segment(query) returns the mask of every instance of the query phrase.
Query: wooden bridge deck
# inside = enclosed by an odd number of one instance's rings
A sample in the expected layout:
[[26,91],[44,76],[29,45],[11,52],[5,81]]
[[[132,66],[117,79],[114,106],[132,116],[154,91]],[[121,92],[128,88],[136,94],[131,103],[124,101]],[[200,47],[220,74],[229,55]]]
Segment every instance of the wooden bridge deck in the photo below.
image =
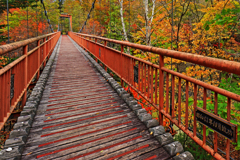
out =
[[170,159],[169,154],[160,146],[158,142],[153,136],[149,134],[148,130],[145,126],[135,115],[107,82],[96,70],[92,65],[74,45],[67,36],[63,36],[59,54],[57,55],[40,104],[31,129],[22,157],[23,160],[32,159],[84,159],[88,160],[93,159]]

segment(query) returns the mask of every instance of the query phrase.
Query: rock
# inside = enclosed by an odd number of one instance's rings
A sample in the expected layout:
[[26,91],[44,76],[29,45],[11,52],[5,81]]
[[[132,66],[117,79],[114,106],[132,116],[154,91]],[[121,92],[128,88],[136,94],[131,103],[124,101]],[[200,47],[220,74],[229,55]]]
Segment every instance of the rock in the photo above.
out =
[[153,119],[149,120],[145,122],[144,122],[147,128],[149,128],[154,127],[159,125],[159,123],[156,119]]
[[11,131],[10,134],[9,138],[14,138],[22,136],[27,136],[30,130],[30,128],[28,127],[22,127],[22,128],[14,130]]
[[140,110],[136,110],[135,113],[138,117],[140,114],[147,114],[147,113],[146,109],[138,109]]
[[164,148],[170,155],[170,156],[174,156],[178,153],[180,153],[184,152],[183,147],[180,142],[176,141],[174,142],[173,142],[170,144],[165,145]]
[[5,141],[5,147],[4,145],[5,148],[17,146],[24,145],[26,143],[27,137],[25,136],[21,136],[19,137],[8,139]]
[[141,122],[144,122],[152,119],[152,116],[149,114],[141,114],[138,116]]
[[25,127],[31,127],[32,121],[33,120],[29,120],[27,121],[26,121],[15,123],[13,129],[19,129]]
[[177,156],[173,157],[173,160],[194,160],[194,158],[192,154],[190,152],[186,151],[187,152],[184,152]]
[[132,105],[130,108],[134,111],[141,109],[142,109],[142,106],[139,104],[135,104],[137,105]]
[[128,101],[126,102],[128,105],[129,106],[137,105],[138,104],[136,100],[131,100],[133,101]]
[[0,152],[0,159],[5,159],[14,158],[20,156],[21,156],[21,154],[23,150],[23,146],[21,145],[22,146],[10,147],[1,151]]
[[165,130],[163,126],[157,126],[155,127],[149,129],[150,134],[152,131],[152,135],[155,136],[165,134]]
[[166,133],[161,135],[156,136],[156,138],[159,142],[161,146],[162,144],[162,146],[173,142],[174,141],[172,135],[170,133]]

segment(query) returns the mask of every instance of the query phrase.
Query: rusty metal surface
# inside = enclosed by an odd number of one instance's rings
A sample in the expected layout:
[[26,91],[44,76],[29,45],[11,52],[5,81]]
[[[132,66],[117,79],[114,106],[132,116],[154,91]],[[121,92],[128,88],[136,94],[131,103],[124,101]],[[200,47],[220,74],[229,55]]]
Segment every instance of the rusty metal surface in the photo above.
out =
[[[0,70],[0,127],[1,130],[8,118],[11,114],[18,103],[21,101],[23,107],[25,105],[28,87],[31,83],[35,76],[39,77],[40,73],[40,68],[43,64],[43,68],[44,67],[52,52],[60,36],[60,32],[56,32],[42,36],[6,45],[0,46],[0,55],[19,48],[23,47],[23,55],[16,60]],[[28,45],[33,42],[37,42],[38,46],[32,50],[28,51]],[[14,75],[14,82],[11,82],[12,75]],[[40,44],[40,40],[43,39],[43,43]],[[49,41],[45,41],[47,37]],[[10,84],[15,87],[13,89]],[[13,95],[11,98],[11,94]]]
[[[83,37],[94,38],[101,40],[126,46],[133,48],[138,49],[145,51],[150,52],[161,55],[174,58],[185,61],[193,63],[212,68],[224,71],[235,74],[240,75],[240,64],[237,62],[225,60],[209,57],[193,54],[184,52],[176,51],[165,49],[154,47],[142,45],[137,44],[128,42],[110,39],[96,36],[92,35],[83,34],[79,33],[74,33],[76,34]],[[148,63],[150,62],[146,62],[144,63]]]
[[[217,94],[225,95],[228,99],[227,112],[227,121],[230,122],[231,99],[240,102],[240,95],[233,93],[217,87],[168,69],[164,67],[163,61],[164,57],[170,57],[212,68],[240,75],[240,63],[236,62],[219,59],[187,53],[169,50],[141,45],[122,41],[115,40],[89,35],[69,32],[69,36],[79,45],[92,54],[99,61],[116,74],[121,79],[122,87],[124,83],[126,83],[149,103],[159,111],[159,121],[161,125],[164,119],[168,119],[190,137],[198,144],[215,158],[218,159],[224,159],[217,151],[217,140],[218,134],[214,132],[214,147],[212,148],[206,144],[206,126],[203,126],[203,141],[196,134],[197,123],[196,118],[193,118],[193,132],[188,129],[189,123],[188,115],[189,115],[188,103],[186,103],[185,110],[186,108],[185,117],[185,125],[182,125],[181,114],[181,103],[175,104],[176,99],[175,94],[178,95],[178,99],[181,99],[182,82],[186,82],[186,102],[189,97],[188,92],[190,83],[194,85],[193,91],[194,97],[194,117],[196,117],[195,113],[195,109],[197,106],[197,93],[199,87],[203,87],[203,109],[206,110],[207,94],[207,90],[214,91],[216,100],[217,100]],[[159,66],[138,58],[134,57],[123,52],[124,46],[158,54],[160,58],[160,65]],[[138,86],[134,82],[134,67],[137,63],[138,67]],[[121,51],[118,51],[107,46],[106,43],[114,43],[121,46]],[[226,147],[227,160],[230,156],[230,140],[227,140]],[[215,101],[214,113],[217,115],[218,103]],[[155,74],[155,85],[152,81],[152,74]],[[170,94],[172,98],[171,101],[172,106],[169,106]],[[166,74],[166,88],[165,86],[164,77]],[[100,40],[103,41],[104,45],[97,42]],[[169,90],[169,83],[171,83],[171,93]],[[101,50],[101,56],[99,56],[99,50]],[[152,98],[154,94],[156,98]],[[163,96],[167,94],[167,98]],[[170,111],[172,112],[170,116]]]
[[107,81],[77,49],[72,43],[67,36],[62,36],[62,41],[59,53],[56,57],[47,84],[43,93],[43,97],[38,108],[25,148],[22,155],[22,159],[26,160],[31,159],[36,159],[40,160],[53,159],[59,160],[66,159],[116,159],[120,157],[123,159],[146,159],[153,156],[158,159],[170,159],[169,155],[152,135],[148,132],[147,128],[127,106],[125,102],[118,95],[109,84]]
[[55,35],[56,33],[57,32],[53,33],[52,33],[40,36],[33,38],[32,38],[18,42],[13,43],[0,46],[0,55],[4,54],[11,51],[19,48],[34,42],[38,40],[40,40],[44,38],[48,37],[52,35]]

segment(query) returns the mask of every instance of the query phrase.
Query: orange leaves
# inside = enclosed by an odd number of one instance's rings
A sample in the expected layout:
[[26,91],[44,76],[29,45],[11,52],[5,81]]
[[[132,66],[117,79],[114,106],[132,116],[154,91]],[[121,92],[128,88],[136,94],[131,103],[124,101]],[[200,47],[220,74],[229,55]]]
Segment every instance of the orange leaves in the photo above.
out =
[[9,12],[11,13],[15,11],[19,12],[20,8],[12,8],[8,10],[10,11]]
[[0,69],[4,67],[8,62],[8,59],[5,57],[0,57]]
[[131,27],[134,29],[137,29],[137,25],[134,23],[134,25],[133,23]]

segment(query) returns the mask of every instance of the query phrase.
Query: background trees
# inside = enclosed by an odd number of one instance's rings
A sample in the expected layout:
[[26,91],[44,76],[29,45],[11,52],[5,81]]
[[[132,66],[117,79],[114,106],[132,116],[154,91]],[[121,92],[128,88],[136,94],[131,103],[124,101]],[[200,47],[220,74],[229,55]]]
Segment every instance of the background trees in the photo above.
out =
[[[97,0],[93,11],[90,16],[88,21],[84,27],[83,33],[92,34],[119,40],[123,40],[145,45],[147,45],[197,54],[239,62],[240,58],[240,4],[239,0],[219,0],[215,1],[211,0],[145,0]],[[36,36],[50,32],[48,24],[43,12],[40,2],[35,0],[9,0],[10,13],[9,17],[10,23],[10,42],[13,42]],[[169,58],[165,58],[165,66],[174,70],[216,86],[226,89],[239,94],[239,90],[233,88],[239,88],[239,76],[222,72],[197,65]],[[48,15],[55,32],[58,28],[60,12],[72,15],[73,24],[72,28],[74,32],[78,32],[84,24],[94,0],[66,0],[64,1],[44,0]],[[0,44],[5,44],[7,35],[6,6],[6,1],[0,1]],[[126,52],[130,54],[144,59],[153,63],[158,64],[158,55],[143,52],[139,50],[133,51],[129,48]],[[233,123],[240,125],[240,120],[239,103],[234,103],[233,113],[231,115],[235,121]],[[219,113],[224,119],[225,113],[225,108],[223,107],[219,109]],[[211,102],[213,100],[210,92],[207,97],[210,99],[208,105],[211,111]],[[225,100],[221,96],[222,100],[218,105],[225,106]],[[236,150],[240,149],[240,142],[234,146]],[[63,21],[62,23],[67,25],[68,21]],[[199,99],[199,105],[201,105],[201,99]],[[198,93],[201,94],[201,89]],[[111,46],[117,48],[118,46]]]

